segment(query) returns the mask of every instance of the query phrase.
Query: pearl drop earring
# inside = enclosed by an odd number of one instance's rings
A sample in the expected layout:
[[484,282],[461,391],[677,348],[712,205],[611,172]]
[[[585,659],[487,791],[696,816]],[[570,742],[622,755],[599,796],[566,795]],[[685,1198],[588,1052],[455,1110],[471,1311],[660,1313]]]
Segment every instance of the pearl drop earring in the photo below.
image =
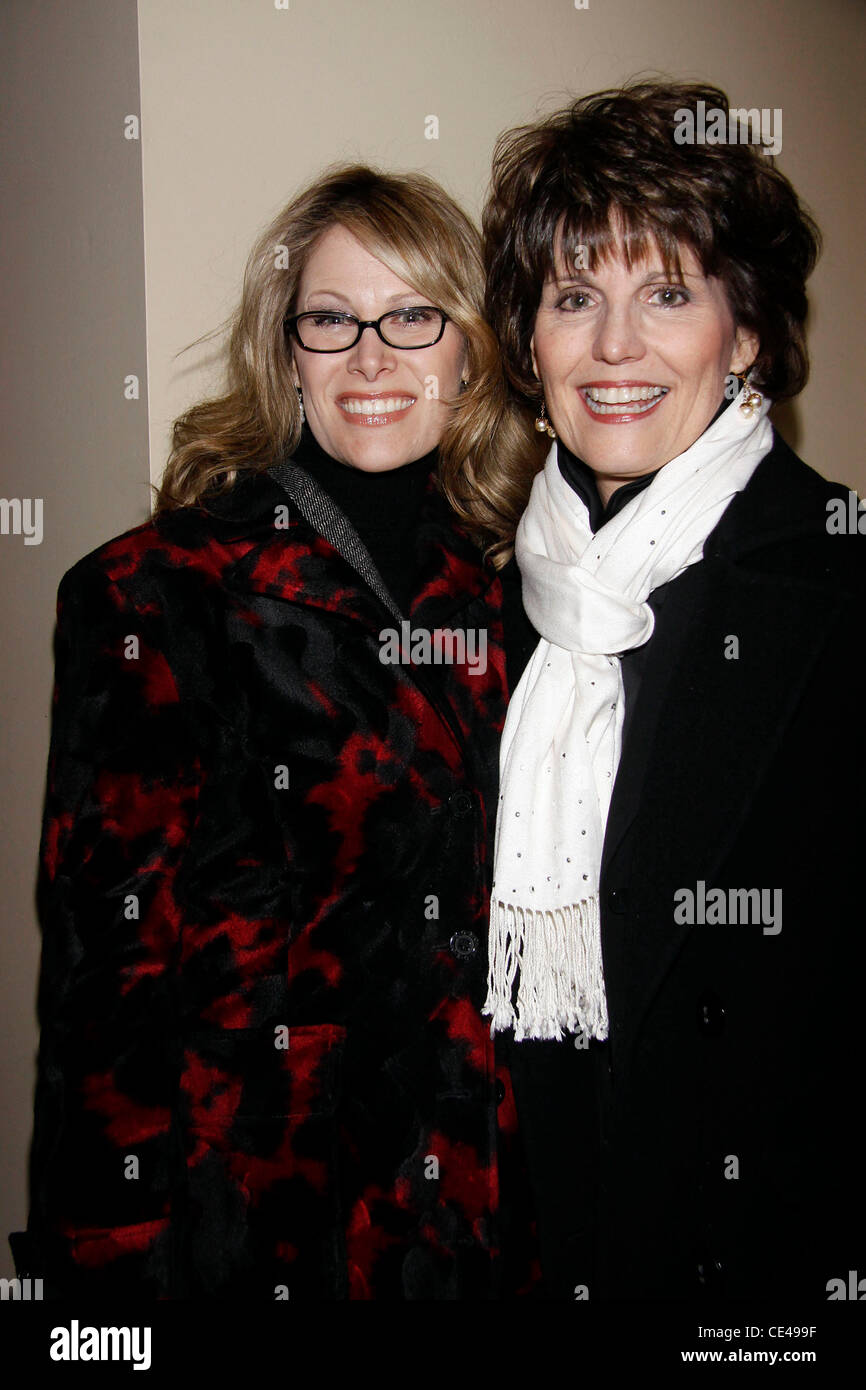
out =
[[546,407],[544,399],[542,398],[539,416],[535,419],[535,428],[539,433],[546,432],[552,440],[557,437],[555,430],[546,416]]
[[760,409],[763,402],[763,395],[750,385],[748,371],[742,379],[742,383],[744,395],[738,409],[748,418],[752,416],[756,410]]

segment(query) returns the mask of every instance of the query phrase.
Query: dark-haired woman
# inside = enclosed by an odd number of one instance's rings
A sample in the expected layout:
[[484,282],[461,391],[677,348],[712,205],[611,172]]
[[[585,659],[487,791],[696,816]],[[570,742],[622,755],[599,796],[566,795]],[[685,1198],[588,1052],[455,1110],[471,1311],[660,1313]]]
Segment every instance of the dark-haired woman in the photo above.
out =
[[[492,1299],[504,1288],[496,1201],[505,1137],[514,1118],[507,1074],[496,1076],[489,1027],[481,1017],[486,969],[487,832],[506,697],[498,579],[460,528],[436,486],[441,449],[461,438],[467,464],[479,463],[495,428],[496,341],[481,317],[483,282],[478,233],[431,180],[352,168],[332,171],[284,207],[252,252],[231,342],[229,391],[179,420],[155,520],[100,547],[65,575],[59,595],[56,698],[42,856],[41,1035],[28,1235],[12,1237],[19,1273],[43,1278],[46,1296],[332,1300]],[[458,417],[479,392],[487,418],[471,443]]]
[[853,524],[857,501],[800,461],[768,422],[769,404],[795,396],[806,380],[805,282],[817,255],[817,233],[790,185],[762,150],[747,143],[679,144],[685,111],[729,108],[721,90],[644,82],[593,96],[499,140],[485,220],[489,315],[500,336],[517,402],[531,403],[554,443],[534,483],[514,543],[528,626],[511,636],[512,696],[503,739],[486,1010],[509,1049],[521,1124],[534,1174],[547,1296],[564,1298],[847,1297],[850,1270],[863,1270],[863,919],[856,878],[862,842],[864,542]]

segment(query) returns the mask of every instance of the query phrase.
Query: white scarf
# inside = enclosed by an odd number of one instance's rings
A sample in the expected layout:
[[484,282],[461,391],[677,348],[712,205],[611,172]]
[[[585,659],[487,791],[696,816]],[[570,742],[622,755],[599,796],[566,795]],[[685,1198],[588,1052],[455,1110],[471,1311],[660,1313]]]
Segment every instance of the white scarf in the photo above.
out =
[[[599,876],[607,816],[620,756],[624,709],[620,654],[645,643],[653,633],[654,617],[646,598],[702,558],[703,545],[736,492],[741,491],[772,444],[768,399],[749,419],[739,409],[743,392],[687,450],[659,469],[651,483],[592,535],[587,507],[560,472],[555,443],[532,487],[529,503],[516,532],[515,553],[522,577],[524,609],[542,637],[509,703],[500,755],[501,789],[498,811],[490,928],[488,996],[482,1011],[492,1017],[491,1034],[514,1026],[516,1038],[563,1038],[563,1030],[606,1039],[608,1023],[600,934]],[[511,997],[518,976],[516,1011]]]

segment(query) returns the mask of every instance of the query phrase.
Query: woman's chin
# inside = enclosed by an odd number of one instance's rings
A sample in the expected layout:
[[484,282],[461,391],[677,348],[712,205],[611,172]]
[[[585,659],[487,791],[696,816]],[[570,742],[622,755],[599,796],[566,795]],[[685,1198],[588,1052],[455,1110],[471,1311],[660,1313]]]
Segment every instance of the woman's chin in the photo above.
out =
[[563,437],[563,441],[574,456],[586,464],[597,478],[611,477],[616,479],[618,484],[633,476],[641,476],[658,468],[668,456],[656,446],[618,447],[604,447],[607,443],[607,433],[600,447],[597,440],[576,439],[573,444]]
[[377,434],[371,429],[369,435],[354,428],[348,436],[342,431],[330,438],[316,440],[326,452],[347,466],[366,472],[385,472],[402,466],[411,459],[420,455],[413,453],[413,441],[387,429]]

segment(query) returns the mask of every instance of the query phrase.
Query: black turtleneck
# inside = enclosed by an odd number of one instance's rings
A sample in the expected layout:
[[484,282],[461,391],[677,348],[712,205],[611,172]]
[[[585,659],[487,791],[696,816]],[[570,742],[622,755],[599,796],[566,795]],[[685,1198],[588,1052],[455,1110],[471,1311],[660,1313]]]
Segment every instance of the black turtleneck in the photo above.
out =
[[618,487],[605,505],[601,498],[594,473],[583,461],[569,451],[562,440],[557,440],[557,460],[560,472],[569,485],[587,505],[589,524],[593,533],[618,513],[629,500],[647,487],[656,474],[650,473],[636,477]]
[[304,424],[300,441],[292,460],[305,469],[331,498],[356,530],[401,612],[406,614],[415,588],[416,571],[415,534],[430,476],[439,461],[436,449],[416,460],[390,470],[371,472],[337,461],[319,445],[308,425]]

